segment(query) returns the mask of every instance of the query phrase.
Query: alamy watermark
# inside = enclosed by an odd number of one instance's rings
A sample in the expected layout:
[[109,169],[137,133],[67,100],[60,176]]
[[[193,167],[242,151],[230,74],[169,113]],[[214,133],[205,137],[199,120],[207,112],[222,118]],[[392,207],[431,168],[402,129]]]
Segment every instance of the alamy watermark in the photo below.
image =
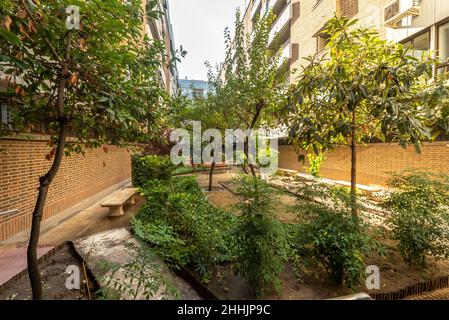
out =
[[67,17],[66,22],[66,27],[69,31],[74,29],[79,30],[80,28],[80,10],[79,6],[71,5],[66,8],[66,13]]
[[170,138],[172,142],[176,143],[172,149],[170,155],[171,160],[175,165],[184,164],[194,164],[199,165],[205,163],[214,163],[218,164],[237,165],[247,164],[259,166],[260,175],[264,177],[273,175],[277,172],[278,166],[278,137],[269,129],[248,130],[236,129],[227,129],[223,131],[216,129],[209,129],[202,132],[201,122],[197,121],[192,121],[192,130],[182,129],[175,129],[171,134]]

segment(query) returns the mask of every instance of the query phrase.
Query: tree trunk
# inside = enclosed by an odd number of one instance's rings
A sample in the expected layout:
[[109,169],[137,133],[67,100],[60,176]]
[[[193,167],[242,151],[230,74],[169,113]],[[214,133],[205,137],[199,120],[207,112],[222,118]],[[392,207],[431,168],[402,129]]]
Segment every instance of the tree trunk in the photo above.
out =
[[209,183],[208,190],[211,191],[212,191],[213,181],[213,175],[216,163],[214,162],[216,161],[213,161],[211,166],[209,174]]
[[357,154],[356,135],[356,131],[355,126],[356,114],[354,109],[352,116],[353,116],[352,122],[353,120],[353,125],[351,137],[351,203],[352,211],[353,215],[358,216],[357,203],[356,189],[357,179],[357,173],[356,169],[357,161]]
[[59,169],[64,153],[67,134],[67,124],[63,123],[60,130],[57,150],[55,156],[52,166],[48,172],[44,176],[40,177],[39,182],[40,182],[39,191],[36,203],[35,208],[32,214],[32,223],[29,244],[27,250],[27,254],[28,272],[34,300],[40,300],[43,298],[41,276],[38,264],[37,253],[37,248],[39,240],[42,216],[49,187],[52,181]]
[[67,79],[69,72],[69,68],[71,41],[71,31],[67,34],[65,59],[62,63],[60,72],[56,105],[56,112],[60,128],[59,129],[58,141],[52,165],[48,172],[43,176],[39,178],[39,191],[34,210],[32,214],[32,222],[29,243],[27,250],[27,256],[28,272],[34,301],[35,300],[41,300],[43,296],[41,277],[37,259],[37,247],[39,242],[41,221],[49,187],[59,170],[64,154],[68,132],[68,124],[69,120],[65,113],[64,107],[66,92]]
[[253,164],[251,164],[249,165],[251,172],[252,176],[255,177],[257,176],[256,173],[255,169]]
[[248,172],[246,168],[245,164],[242,164],[241,166],[243,170],[244,173],[247,174],[248,174]]
[[[253,118],[249,129],[253,130],[259,118],[261,113],[264,106],[264,102],[262,101],[261,101],[257,104],[256,109],[256,111]],[[252,176],[255,177],[256,177],[256,172],[253,164],[251,162],[250,164],[249,153],[249,145],[248,147],[249,141],[247,136],[245,143],[245,150],[246,156],[248,161]]]

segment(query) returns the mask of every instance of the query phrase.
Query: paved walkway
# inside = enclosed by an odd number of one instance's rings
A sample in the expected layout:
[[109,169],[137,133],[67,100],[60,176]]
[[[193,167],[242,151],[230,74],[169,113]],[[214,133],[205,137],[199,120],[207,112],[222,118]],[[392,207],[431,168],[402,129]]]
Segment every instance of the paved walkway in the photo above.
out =
[[[0,251],[0,286],[2,285],[17,274],[27,268],[26,247],[20,247],[22,248],[7,249]],[[45,247],[38,247],[38,257],[40,257],[49,251],[54,247],[49,246]]]
[[[54,247],[64,242],[74,240],[104,231],[116,228],[129,226],[131,217],[135,214],[144,201],[143,197],[138,196],[136,200],[136,204],[126,208],[126,215],[119,217],[109,217],[109,209],[101,207],[100,203],[104,197],[109,195],[113,190],[106,194],[101,194],[101,198],[97,198],[94,203],[87,207],[82,208],[77,211],[73,211],[61,214],[42,222],[38,254],[39,258]],[[0,242],[0,286],[27,267],[26,258],[26,253],[29,234],[30,230],[26,230],[5,241]]]

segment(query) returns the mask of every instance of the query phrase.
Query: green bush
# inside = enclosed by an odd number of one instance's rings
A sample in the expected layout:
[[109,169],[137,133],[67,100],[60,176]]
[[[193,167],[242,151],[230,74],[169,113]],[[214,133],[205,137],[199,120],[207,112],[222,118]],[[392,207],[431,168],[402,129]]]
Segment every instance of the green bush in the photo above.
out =
[[239,224],[235,234],[237,263],[240,272],[248,281],[257,296],[262,296],[273,291],[279,291],[281,285],[279,275],[282,271],[284,266],[284,259],[287,259],[288,244],[282,223],[276,220],[273,208],[273,190],[261,179],[250,177],[242,177],[236,182],[240,185],[237,191],[242,198],[242,202],[237,206],[241,213]]
[[299,219],[294,245],[298,255],[308,261],[324,267],[334,285],[345,285],[350,288],[357,286],[365,276],[364,256],[371,250],[381,250],[380,246],[367,234],[367,227],[360,219],[354,216],[351,211],[350,198],[349,192],[341,188],[330,187],[323,185],[314,185],[303,188],[299,195],[297,210]]
[[[149,181],[141,191],[147,199],[147,204],[141,208],[133,224],[136,235],[153,246],[160,256],[173,266],[193,265],[202,276],[204,281],[208,280],[214,267],[218,264],[232,259],[231,237],[232,231],[235,225],[236,217],[230,213],[212,206],[205,197],[194,177],[179,177],[165,181],[157,180]],[[162,228],[163,232],[153,232],[158,228]]]
[[154,179],[163,180],[171,179],[170,178],[175,167],[168,156],[160,156],[150,155],[146,156],[136,155],[131,156],[132,172],[132,181],[134,186],[139,187],[143,187],[149,181]]
[[398,249],[404,259],[408,263],[422,268],[426,266],[426,257],[431,256],[437,259],[449,257],[449,176],[416,171],[406,171],[395,175],[390,179],[389,184],[394,190],[384,203],[384,207],[392,212],[388,222],[392,239],[399,241]]

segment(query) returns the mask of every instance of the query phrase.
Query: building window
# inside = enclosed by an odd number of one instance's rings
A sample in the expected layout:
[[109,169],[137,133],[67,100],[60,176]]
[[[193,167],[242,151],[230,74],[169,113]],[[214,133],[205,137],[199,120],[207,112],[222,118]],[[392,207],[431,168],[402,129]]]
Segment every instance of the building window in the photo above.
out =
[[195,98],[200,98],[204,97],[204,90],[202,89],[198,89],[196,88],[192,90],[192,97]]
[[449,70],[449,22],[438,27],[438,56],[440,64],[438,65],[439,73],[446,72]]
[[11,128],[11,114],[9,110],[8,105],[4,103],[0,103],[0,127],[7,128],[7,127]]
[[430,49],[430,31],[427,31],[403,43],[405,47],[411,48],[413,53],[413,56],[417,58],[421,58],[423,54],[427,53]]
[[359,0],[337,0],[337,10],[340,14],[340,15],[348,18],[352,18],[359,13]]
[[325,48],[329,42],[330,36],[330,35],[325,33],[321,33],[316,36],[317,40],[317,52],[320,52],[325,49]]

